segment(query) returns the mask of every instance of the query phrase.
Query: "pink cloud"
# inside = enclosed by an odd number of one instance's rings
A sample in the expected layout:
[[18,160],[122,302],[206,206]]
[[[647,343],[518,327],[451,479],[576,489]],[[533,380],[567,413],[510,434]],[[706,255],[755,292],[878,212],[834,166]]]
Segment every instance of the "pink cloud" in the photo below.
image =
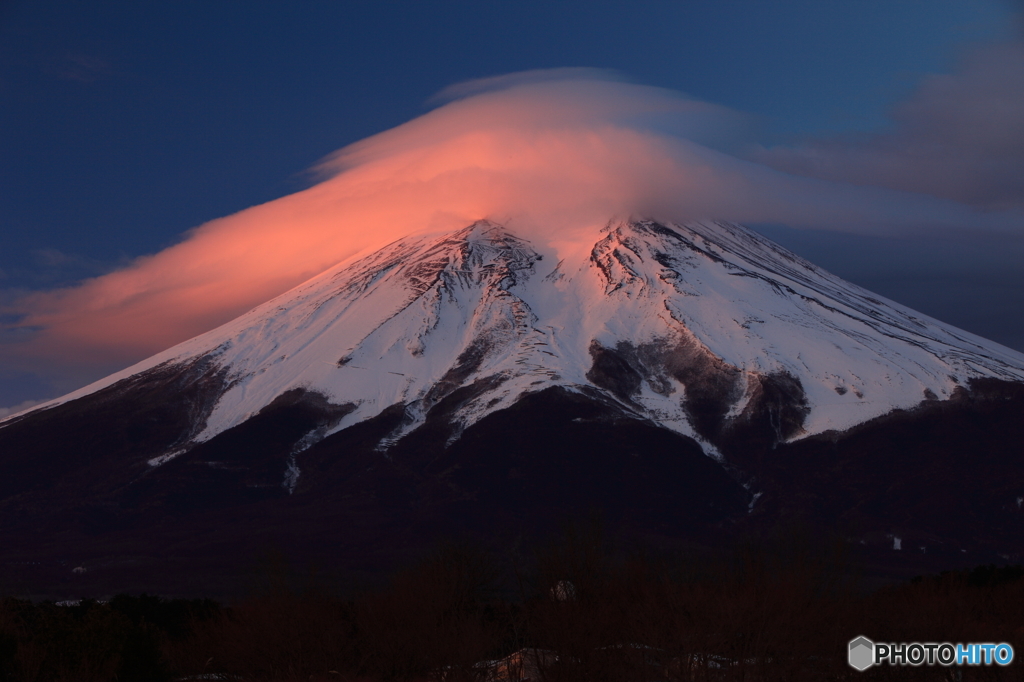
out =
[[72,288],[26,295],[5,308],[18,317],[23,339],[4,344],[8,364],[48,373],[125,365],[221,324],[337,263],[411,233],[452,230],[484,217],[502,222],[548,249],[571,248],[578,234],[596,231],[614,217],[642,215],[678,220],[707,217],[742,222],[783,222],[791,225],[877,231],[964,227],[1017,230],[1023,222],[1019,214],[985,214],[950,201],[799,177],[727,155],[704,145],[742,127],[742,114],[669,91],[611,80],[594,71],[566,70],[469,84],[447,94],[458,98],[410,122],[342,149],[319,165],[322,181],[306,190],[199,226],[170,248]]

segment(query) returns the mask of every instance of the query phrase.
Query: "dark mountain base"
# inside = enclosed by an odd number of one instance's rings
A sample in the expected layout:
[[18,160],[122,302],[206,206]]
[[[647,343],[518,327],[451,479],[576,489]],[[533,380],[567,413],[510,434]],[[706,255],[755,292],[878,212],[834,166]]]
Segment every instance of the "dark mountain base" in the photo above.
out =
[[774,525],[784,518],[831,528],[856,542],[893,548],[899,539],[900,552],[947,556],[989,554],[1018,563],[1024,556],[1024,385],[989,379],[975,381],[946,401],[926,401],[914,410],[893,412],[841,434],[824,434],[777,446],[774,450],[746,450],[733,443],[729,458],[752,479],[752,489],[765,491],[754,512]]
[[[9,594],[66,597],[131,591],[221,597],[243,594],[259,558],[276,549],[300,565],[312,562],[349,583],[371,580],[382,571],[414,560],[442,537],[467,536],[499,550],[549,537],[567,521],[598,516],[616,542],[674,552],[713,554],[743,541],[797,526],[810,538],[845,538],[852,562],[877,576],[905,576],[995,561],[1021,561],[1024,515],[1017,498],[1024,495],[1024,386],[995,381],[975,382],[951,401],[929,401],[913,411],[895,412],[843,434],[828,434],[768,448],[759,434],[720,442],[728,460],[725,466],[704,455],[696,442],[631,416],[602,393],[581,394],[554,388],[532,395],[470,427],[455,441],[448,417],[474,389],[460,388],[435,405],[425,424],[383,452],[374,449],[406,419],[400,406],[324,439],[291,458],[295,442],[343,417],[350,406],[333,406],[315,394],[290,391],[248,421],[156,468],[145,465],[146,457],[188,436],[174,420],[185,404],[201,404],[202,388],[219,379],[196,368],[162,377],[192,387],[194,402],[167,404],[123,385],[0,429],[0,459],[0,479],[9,485],[0,505],[4,545],[0,553],[0,589]],[[160,420],[166,427],[125,435],[138,419]],[[300,472],[290,495],[284,481],[291,464]]]

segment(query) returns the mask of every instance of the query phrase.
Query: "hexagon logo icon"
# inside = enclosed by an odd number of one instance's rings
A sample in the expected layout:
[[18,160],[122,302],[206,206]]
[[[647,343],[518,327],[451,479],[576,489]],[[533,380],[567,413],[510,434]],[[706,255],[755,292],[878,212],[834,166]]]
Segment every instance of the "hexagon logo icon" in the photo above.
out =
[[865,637],[860,636],[849,642],[848,662],[850,666],[860,671],[865,670],[873,665],[874,651],[874,643]]

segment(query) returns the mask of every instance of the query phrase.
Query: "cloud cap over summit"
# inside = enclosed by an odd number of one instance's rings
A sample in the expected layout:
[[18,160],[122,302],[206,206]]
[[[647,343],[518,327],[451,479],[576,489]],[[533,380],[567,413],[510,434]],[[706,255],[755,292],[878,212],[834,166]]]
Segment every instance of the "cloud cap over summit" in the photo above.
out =
[[221,324],[337,263],[412,233],[451,230],[487,217],[502,222],[543,249],[571,250],[580,235],[599,229],[612,217],[649,216],[679,221],[707,217],[744,223],[775,222],[794,226],[883,233],[953,229],[1018,230],[1024,222],[1018,212],[982,212],[947,199],[794,176],[727,153],[743,144],[750,120],[743,114],[667,90],[629,83],[605,71],[562,69],[505,76],[451,87],[440,97],[455,98],[418,118],[338,151],[314,169],[322,180],[307,189],[196,227],[178,244],[72,288],[29,294],[7,305],[3,342],[9,369],[49,373],[122,366]]

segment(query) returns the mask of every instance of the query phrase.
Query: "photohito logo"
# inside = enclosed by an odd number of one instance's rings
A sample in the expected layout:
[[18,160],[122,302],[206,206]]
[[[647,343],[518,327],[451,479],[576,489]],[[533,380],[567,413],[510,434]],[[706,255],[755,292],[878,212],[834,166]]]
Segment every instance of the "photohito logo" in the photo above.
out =
[[862,635],[849,642],[848,653],[848,661],[851,667],[863,671],[872,666],[881,664],[918,666],[923,664],[948,666],[957,665],[996,665],[1005,666],[1012,662],[1014,655],[1013,647],[1006,643],[973,643],[969,644],[935,643],[875,643]]
[[861,636],[849,642],[849,664],[860,672],[873,665],[874,659],[874,643],[865,637]]

